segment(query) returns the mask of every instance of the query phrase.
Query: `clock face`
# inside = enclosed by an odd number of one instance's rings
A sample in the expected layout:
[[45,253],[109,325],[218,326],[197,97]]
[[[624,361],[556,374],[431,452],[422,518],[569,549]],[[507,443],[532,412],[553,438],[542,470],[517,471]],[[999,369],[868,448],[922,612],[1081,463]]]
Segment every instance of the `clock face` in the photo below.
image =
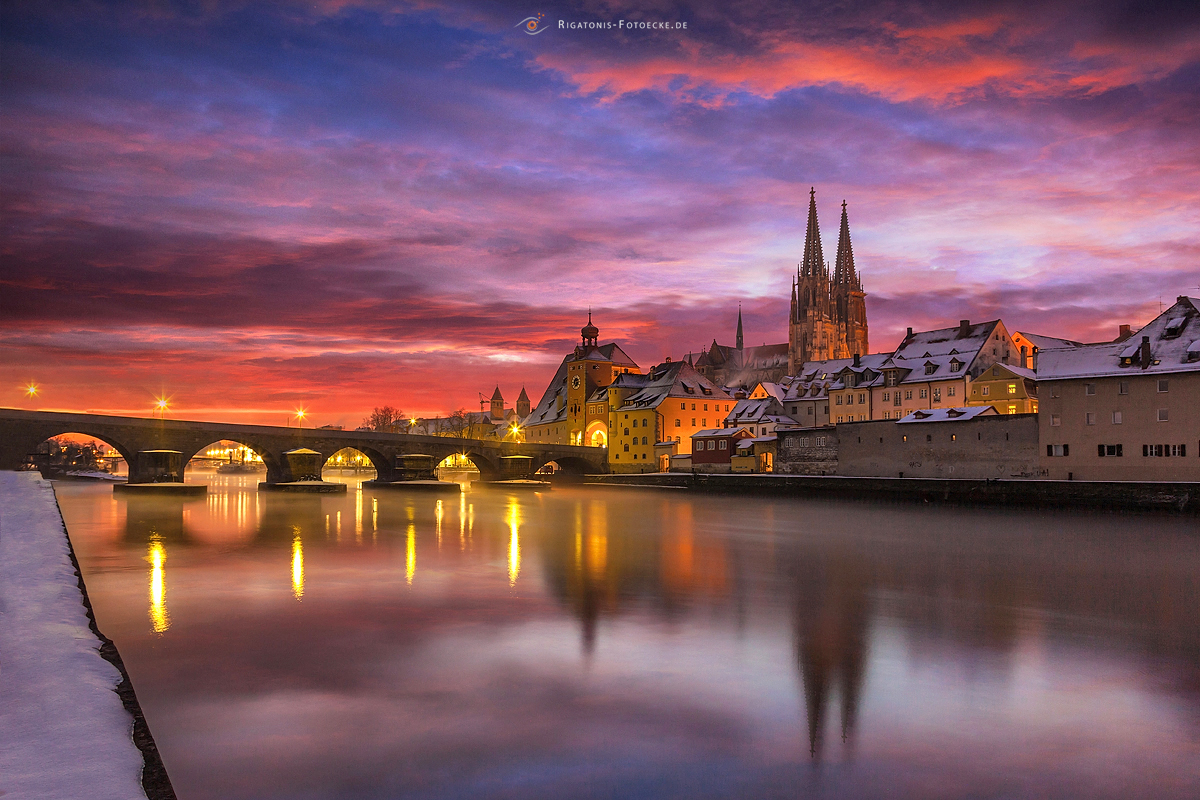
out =
[[572,388],[578,389],[580,385],[580,379],[578,375],[577,375],[572,378],[572,383],[571,381]]

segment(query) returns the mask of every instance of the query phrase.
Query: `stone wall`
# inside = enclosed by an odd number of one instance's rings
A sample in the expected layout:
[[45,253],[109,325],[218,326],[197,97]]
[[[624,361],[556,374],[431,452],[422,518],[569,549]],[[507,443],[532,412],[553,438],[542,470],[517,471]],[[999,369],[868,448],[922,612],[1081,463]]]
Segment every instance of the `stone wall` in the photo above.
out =
[[1038,416],[1034,414],[982,416],[969,420],[899,423],[891,420],[841,424],[837,426],[840,442],[838,450],[837,474],[852,477],[876,477],[986,479],[1039,478]]
[[839,431],[844,425],[837,428],[831,427],[796,429],[776,429],[777,443],[777,453],[774,464],[774,473],[809,475],[831,475],[838,474],[839,462]]

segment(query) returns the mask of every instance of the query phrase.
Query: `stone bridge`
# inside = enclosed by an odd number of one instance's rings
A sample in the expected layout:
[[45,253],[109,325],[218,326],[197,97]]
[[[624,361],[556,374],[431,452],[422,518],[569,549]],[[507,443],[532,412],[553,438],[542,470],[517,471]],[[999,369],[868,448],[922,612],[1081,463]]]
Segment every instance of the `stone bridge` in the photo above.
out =
[[[353,448],[363,453],[375,467],[378,481],[391,481],[400,478],[399,457],[410,454],[432,455],[435,465],[452,454],[465,454],[476,466],[485,480],[511,476],[504,463],[524,462],[527,471],[535,471],[552,460],[565,472],[578,474],[607,472],[607,450],[603,448],[548,444],[520,443],[420,435],[263,426],[70,413],[0,409],[0,469],[13,470],[20,468],[46,439],[68,433],[81,434],[108,444],[126,460],[131,484],[152,480],[150,451],[163,450],[180,451],[184,463],[222,439],[239,443],[258,453],[266,466],[268,484],[292,481],[285,453],[302,447],[319,452],[325,460],[342,448]],[[508,456],[524,456],[530,458],[510,461],[501,461]]]

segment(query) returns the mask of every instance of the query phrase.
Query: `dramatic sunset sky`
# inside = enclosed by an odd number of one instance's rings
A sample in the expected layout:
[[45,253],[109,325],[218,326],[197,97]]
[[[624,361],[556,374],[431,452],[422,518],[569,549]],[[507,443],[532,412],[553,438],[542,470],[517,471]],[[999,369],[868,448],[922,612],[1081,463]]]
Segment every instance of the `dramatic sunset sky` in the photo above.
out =
[[[643,366],[732,335],[740,301],[749,344],[786,341],[789,277],[801,255],[809,186],[816,187],[827,259],[834,257],[840,201],[848,201],[857,263],[865,279],[872,350],[891,350],[904,330],[1001,317],[1009,328],[1089,340],[1112,339],[1120,322],[1142,325],[1178,295],[1200,291],[1200,4],[1111,2],[775,3],[583,2],[555,7],[515,3],[329,1],[312,3],[4,3],[0,25],[3,262],[0,273],[0,405],[148,415],[155,395],[171,396],[171,417],[283,423],[293,407],[308,406],[311,422],[356,425],[373,406],[389,403],[414,414],[478,408],[477,395],[499,385],[510,403],[525,384],[535,403],[592,307],[603,341],[616,340]],[[558,20],[687,22],[686,31],[559,30]],[[529,36],[517,24],[540,12],[545,30]],[[31,380],[42,388],[31,403],[20,388]]]

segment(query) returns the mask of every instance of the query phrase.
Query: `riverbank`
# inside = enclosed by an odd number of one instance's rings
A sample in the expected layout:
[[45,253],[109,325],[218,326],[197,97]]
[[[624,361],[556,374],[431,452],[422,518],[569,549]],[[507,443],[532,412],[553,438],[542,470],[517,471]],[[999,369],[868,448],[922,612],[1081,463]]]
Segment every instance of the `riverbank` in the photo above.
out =
[[35,472],[0,472],[0,648],[4,652],[3,679],[0,683],[0,793],[21,797],[173,800],[174,795],[116,648],[97,628],[52,487]]
[[1039,507],[1067,507],[1130,511],[1163,511],[1175,513],[1200,513],[1200,482],[1122,482],[1023,480],[964,480],[925,478],[870,478],[773,474],[726,474],[646,473],[589,475],[584,483],[592,485],[682,489],[719,494],[787,495],[796,497],[877,500],[900,502],[942,503]]

